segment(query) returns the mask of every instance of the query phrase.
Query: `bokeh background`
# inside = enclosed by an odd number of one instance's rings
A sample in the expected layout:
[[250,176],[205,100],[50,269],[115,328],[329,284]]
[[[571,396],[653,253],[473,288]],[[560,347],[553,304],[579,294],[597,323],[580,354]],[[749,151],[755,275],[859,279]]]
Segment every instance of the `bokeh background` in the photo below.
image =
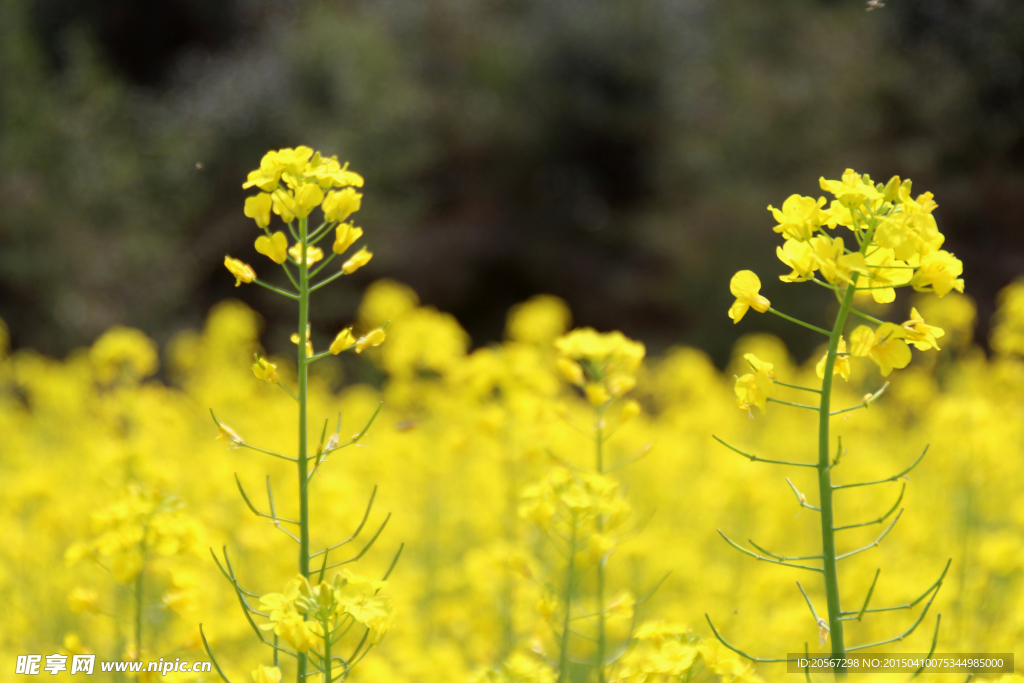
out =
[[[347,160],[368,179],[361,223],[374,238],[374,273],[361,273],[326,295],[327,329],[351,320],[364,287],[383,275],[412,285],[424,302],[454,314],[478,346],[500,338],[508,306],[544,291],[567,300],[578,324],[621,330],[657,351],[677,342],[701,347],[723,366],[735,335],[726,317],[729,275],[741,268],[773,273],[775,237],[767,207],[794,193],[819,195],[818,176],[837,177],[849,166],[883,180],[896,173],[935,193],[947,248],[962,259],[984,341],[996,292],[1024,269],[1024,8],[1014,0],[896,0],[870,13],[859,0],[604,0],[242,1],[4,0],[0,7],[0,315],[10,326],[13,344],[60,357],[115,324],[131,324],[164,344],[177,330],[200,327],[209,308],[224,297],[224,253],[252,260],[254,228],[241,212],[241,180],[268,149],[305,144]],[[292,315],[282,301],[252,286],[236,294],[264,314],[266,346],[283,352]],[[779,320],[763,320],[763,329],[782,335],[799,358],[811,351],[806,338]],[[820,301],[778,290],[782,309],[814,318]]]
[[[773,363],[781,381],[814,384],[818,339],[769,315],[729,321],[729,278],[741,268],[759,272],[773,306],[831,328],[830,294],[809,286],[781,286],[769,205],[796,193],[819,196],[818,177],[838,178],[848,166],[882,181],[897,173],[935,195],[946,248],[963,261],[967,297],[902,296],[880,318],[903,321],[911,304],[946,331],[940,352],[917,352],[878,404],[834,421],[845,445],[844,482],[891,475],[933,444],[911,483],[881,487],[842,500],[843,519],[869,520],[898,501],[908,512],[887,542],[844,568],[844,604],[860,601],[879,565],[878,605],[912,601],[954,557],[941,597],[902,651],[926,652],[940,611],[944,652],[1011,651],[1024,641],[1024,282],[1004,288],[1024,273],[1024,9],[1019,0],[896,0],[869,12],[862,0],[430,0],[406,1],[0,0],[0,512],[1,662],[29,652],[97,652],[103,660],[127,656],[132,591],[95,562],[74,561],[139,490],[178,496],[185,505],[178,553],[145,567],[144,654],[205,658],[195,625],[202,621],[236,682],[269,655],[259,648],[205,549],[225,545],[254,591],[278,591],[294,571],[294,552],[235,498],[233,475],[255,492],[268,472],[287,510],[292,469],[216,442],[209,407],[253,443],[292,453],[294,407],[288,396],[251,375],[253,351],[274,359],[286,384],[293,381],[295,308],[255,286],[235,288],[222,263],[226,253],[268,269],[252,246],[258,232],[244,215],[242,181],[267,150],[304,144],[347,161],[367,179],[358,221],[375,256],[367,267],[315,295],[313,344],[319,349],[344,325],[366,330],[391,320],[382,348],[317,364],[311,384],[311,424],[343,411],[345,435],[385,404],[362,449],[342,452],[316,482],[316,543],[325,543],[362,516],[368,493],[381,485],[369,527],[394,519],[358,571],[380,577],[401,542],[407,548],[388,590],[399,610],[395,629],[352,680],[427,683],[469,680],[534,645],[547,581],[562,567],[556,551],[517,509],[523,489],[549,475],[555,463],[592,468],[592,410],[558,374],[552,339],[569,324],[619,331],[647,345],[630,420],[616,401],[608,458],[634,513],[638,536],[616,547],[610,584],[641,596],[671,571],[655,599],[634,614],[688,627],[714,649],[703,613],[758,655],[821,638],[787,572],[730,551],[714,529],[796,552],[819,548],[814,515],[799,511],[780,474],[734,457],[710,439],[713,432],[756,454],[811,459],[815,425],[805,411],[772,410],[752,421],[736,407],[733,385],[748,350]],[[850,642],[872,642],[902,632],[920,608],[850,625]],[[883,381],[865,360],[836,391],[836,405],[854,406]],[[843,546],[872,542],[878,528],[853,530]],[[734,660],[720,659],[715,675],[730,681]],[[810,493],[815,483],[796,474],[793,484]],[[807,583],[812,599],[824,605],[821,586]]]

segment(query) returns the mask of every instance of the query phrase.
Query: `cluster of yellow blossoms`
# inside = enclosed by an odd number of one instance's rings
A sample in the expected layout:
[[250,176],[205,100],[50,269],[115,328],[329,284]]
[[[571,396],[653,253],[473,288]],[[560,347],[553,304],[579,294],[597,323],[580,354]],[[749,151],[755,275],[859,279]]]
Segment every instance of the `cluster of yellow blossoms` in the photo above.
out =
[[[820,180],[821,188],[837,197],[823,210],[825,200],[793,195],[784,202],[782,210],[768,206],[778,224],[773,229],[787,238],[784,246],[777,248],[777,257],[793,271],[779,278],[787,282],[814,280],[816,271],[829,283],[835,285],[856,284],[859,289],[869,290],[876,301],[884,304],[895,299],[894,287],[908,285],[919,291],[934,291],[940,298],[952,290],[963,292],[962,263],[948,252],[940,250],[945,238],[938,230],[932,213],[937,206],[930,192],[911,198],[911,181],[894,176],[887,184],[874,184],[868,175],[846,169],[841,180]],[[834,229],[839,225],[852,231],[858,251],[845,247],[843,237],[832,237],[822,231],[824,227]]]
[[[810,281],[839,293],[850,287],[871,296],[876,303],[885,304],[895,301],[895,288],[910,287],[919,292],[932,292],[941,298],[952,291],[963,292],[962,264],[954,255],[941,249],[944,241],[932,214],[937,206],[930,192],[911,197],[911,181],[894,177],[885,184],[874,184],[868,175],[847,169],[841,180],[820,180],[821,188],[836,196],[825,209],[826,199],[791,195],[780,209],[768,207],[778,224],[773,229],[787,239],[776,255],[792,271],[779,279],[785,282]],[[875,328],[862,324],[852,331],[848,340],[840,336],[833,373],[850,380],[850,357],[866,357],[877,363],[883,377],[908,365],[911,359],[910,344],[920,350],[939,349],[937,339],[945,334],[941,328],[927,324],[915,307],[908,320],[900,324],[878,321],[854,311],[877,324]],[[746,411],[755,406],[764,411],[766,400],[774,395],[772,365],[751,356],[746,357],[754,372],[741,375],[736,382],[737,404]],[[758,312],[775,312],[769,300],[760,293],[761,281],[755,273],[746,270],[735,273],[729,287],[736,299],[727,314],[738,323],[751,308]],[[852,233],[854,249],[846,247],[842,236],[833,236],[823,231],[844,227]],[[816,366],[820,378],[825,372],[825,357]]]
[[[529,486],[522,493],[518,513],[524,518],[565,539],[573,538],[575,547],[587,549],[587,556],[590,562],[596,562],[614,547],[613,532],[618,531],[630,511],[630,506],[618,492],[618,482],[608,476],[594,473],[575,473],[564,467],[555,467],[546,478],[539,483]],[[597,532],[594,521],[599,518],[603,521],[603,532]]]
[[262,630],[271,630],[300,652],[316,655],[315,663],[322,664],[330,657],[330,645],[336,645],[356,623],[367,628],[369,643],[378,644],[395,620],[391,597],[379,594],[387,582],[369,580],[347,571],[335,575],[333,582],[322,581],[314,586],[301,574],[287,584],[284,593],[269,593],[260,597],[260,605],[269,615],[269,623],[259,625]]
[[90,517],[93,536],[90,540],[73,544],[67,550],[65,558],[70,566],[87,557],[91,557],[109,571],[115,581],[122,584],[131,582],[141,573],[149,555],[168,557],[179,554],[195,554],[201,551],[201,538],[198,525],[181,513],[181,504],[177,499],[132,486],[125,497],[93,513]]
[[[281,231],[270,233],[271,210],[290,226],[296,219],[306,219],[315,208],[321,207],[325,218],[319,237],[335,228],[335,240],[331,248],[335,255],[342,255],[363,235],[363,230],[347,221],[361,207],[362,195],[355,188],[363,186],[363,178],[340,164],[336,157],[323,157],[307,146],[268,152],[261,161],[260,168],[251,171],[242,188],[257,187],[262,192],[245,200],[244,212],[265,232],[255,242],[256,250],[278,264],[290,263],[298,265],[303,258],[302,247],[293,230],[292,235],[297,241],[290,246],[287,235]],[[239,260],[226,255],[224,264],[236,279],[236,286],[255,281],[257,277],[254,268]],[[371,260],[373,254],[363,247],[342,264],[341,269],[344,274],[352,274]],[[324,259],[323,250],[314,243],[307,246],[304,265],[308,268]]]
[[555,346],[560,354],[558,365],[564,376],[573,384],[583,389],[592,404],[601,406],[613,398],[620,398],[635,387],[637,370],[645,355],[644,344],[629,339],[619,332],[601,334],[590,328],[576,329],[555,341]]

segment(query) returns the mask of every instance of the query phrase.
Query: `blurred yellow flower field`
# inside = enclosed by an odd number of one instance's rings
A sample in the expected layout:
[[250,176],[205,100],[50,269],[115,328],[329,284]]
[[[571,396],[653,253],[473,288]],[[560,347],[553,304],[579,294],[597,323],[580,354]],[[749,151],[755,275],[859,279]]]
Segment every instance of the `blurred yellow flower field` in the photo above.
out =
[[[206,413],[211,405],[242,436],[287,453],[292,446],[292,399],[251,374],[252,353],[258,352],[259,316],[237,303],[225,302],[212,311],[203,331],[181,335],[162,354],[169,384],[147,378],[156,370],[154,345],[132,330],[112,330],[92,347],[58,362],[25,350],[2,358],[0,432],[4,433],[2,590],[8,608],[1,650],[6,662],[23,653],[92,652],[116,660],[129,639],[129,593],[104,564],[74,557],[101,532],[114,501],[144,500],[137,496],[173,496],[183,505],[176,513],[202,536],[169,553],[155,552],[144,613],[144,645],[152,656],[205,659],[196,627],[200,621],[233,681],[266,661],[206,548],[228,546],[237,573],[261,592],[279,591],[294,564],[294,542],[253,516],[237,496],[235,471],[250,492],[262,490],[264,473],[282,478],[287,465],[250,451],[225,449]],[[388,585],[398,616],[392,631],[354,674],[354,680],[459,681],[545,639],[541,581],[554,566],[538,529],[518,514],[520,492],[544,477],[554,463],[589,466],[587,401],[562,380],[552,339],[565,329],[568,312],[546,297],[512,311],[507,343],[467,353],[467,337],[452,317],[417,303],[411,290],[386,280],[371,287],[361,309],[366,329],[391,318],[388,343],[371,351],[387,377],[382,390],[356,384],[332,393],[329,376],[312,375],[309,389],[314,414],[343,416],[343,433],[358,431],[382,399],[385,407],[360,447],[329,458],[316,477],[315,514],[322,526],[348,535],[358,522],[375,485],[380,487],[367,525],[374,530],[390,511],[387,533],[363,561],[382,575],[401,540],[407,547]],[[1022,286],[1006,291],[995,333],[1000,353],[989,359],[971,342],[974,308],[966,296],[922,303],[926,318],[947,329],[943,350],[891,375],[891,390],[868,409],[851,413],[837,428],[850,452],[835,470],[836,480],[853,481],[880,469],[899,473],[930,443],[929,453],[908,479],[837,499],[843,516],[866,519],[893,504],[906,482],[901,522],[881,545],[844,568],[846,605],[860,603],[879,565],[876,599],[894,604],[912,599],[939,576],[948,557],[954,564],[932,609],[943,614],[940,652],[1012,652],[1024,638],[1024,501],[1021,496],[1024,389]],[[723,374],[697,349],[677,348],[641,366],[635,395],[643,411],[622,423],[607,449],[611,465],[638,461],[615,472],[633,510],[628,523],[639,532],[615,549],[608,583],[639,597],[670,573],[652,598],[637,608],[641,620],[678,623],[709,640],[704,612],[750,652],[818,651],[818,631],[787,569],[758,563],[727,548],[715,529],[768,546],[815,551],[815,520],[800,508],[780,473],[734,454],[712,441],[711,432],[737,435],[747,451],[811,457],[815,445],[805,438],[811,417],[769,406],[769,420],[736,410],[732,387],[747,352],[774,363],[776,374],[812,380],[817,356],[798,364],[774,338],[751,334],[737,342],[734,364]],[[914,621],[916,609],[847,625],[858,641],[886,637]],[[877,388],[877,373],[857,368],[838,398],[851,403]],[[928,652],[931,634],[925,627],[899,646],[901,651]],[[768,680],[783,675],[783,665],[763,665],[757,673]],[[850,545],[869,543],[878,533],[867,528]],[[796,476],[793,484],[806,493],[814,482]],[[289,360],[273,359],[286,378]],[[281,511],[295,503],[282,496]]]
[[[63,361],[8,347],[6,329],[0,337],[0,431],[3,435],[0,590],[7,607],[0,656],[95,653],[102,660],[207,660],[203,637],[231,681],[286,681],[307,662],[350,681],[493,682],[615,681],[778,680],[787,676],[784,663],[752,664],[715,639],[707,614],[727,640],[759,658],[831,652],[829,625],[825,587],[784,565],[823,557],[820,513],[827,508],[844,530],[830,556],[847,555],[832,586],[850,618],[844,619],[846,644],[885,641],[921,623],[890,651],[929,653],[939,613],[937,652],[1012,653],[1024,639],[1024,452],[1024,283],[1003,290],[989,358],[971,339],[976,315],[954,256],[941,250],[927,194],[911,200],[907,181],[875,186],[852,171],[821,186],[837,196],[833,206],[794,196],[773,212],[787,241],[778,258],[793,271],[783,282],[815,281],[844,296],[829,348],[797,360],[775,337],[754,333],[740,337],[724,373],[699,349],[676,347],[653,359],[642,344],[619,333],[572,328],[570,310],[554,296],[538,296],[509,310],[504,343],[470,351],[469,336],[452,316],[421,304],[413,289],[388,279],[369,286],[353,327],[328,335],[317,332],[308,294],[322,284],[366,265],[372,255],[364,246],[319,285],[308,281],[363,234],[345,220],[360,207],[362,179],[336,162],[302,148],[270,153],[245,184],[263,190],[244,206],[264,234],[254,249],[285,267],[297,293],[306,339],[292,334],[300,362],[263,354],[259,314],[230,299],[212,309],[203,330],[182,333],[161,351],[139,331],[119,326]],[[819,412],[780,398],[784,389],[816,386],[832,398],[831,436],[842,440],[829,468],[835,503],[817,500],[817,469],[779,470],[773,462],[819,462]],[[884,318],[896,286],[918,289],[908,322],[860,326],[841,337],[858,278],[869,285],[871,311]],[[748,311],[775,313],[756,274],[743,270],[733,278],[730,317],[738,324]],[[350,350],[377,368],[382,381],[374,385],[339,383],[341,365],[311,362]],[[237,283],[261,284],[252,267],[228,256],[225,264]],[[218,673],[140,674],[140,680],[219,681]],[[859,234],[852,209],[865,201],[879,224]],[[816,231],[850,226],[861,252]],[[332,256],[308,274],[324,254],[311,244],[337,227]],[[311,417],[295,457],[296,400]],[[307,236],[306,216],[321,203],[327,220]],[[271,211],[285,220],[296,241],[269,230]],[[292,485],[297,463],[309,506]],[[354,653],[335,663],[338,642]]]

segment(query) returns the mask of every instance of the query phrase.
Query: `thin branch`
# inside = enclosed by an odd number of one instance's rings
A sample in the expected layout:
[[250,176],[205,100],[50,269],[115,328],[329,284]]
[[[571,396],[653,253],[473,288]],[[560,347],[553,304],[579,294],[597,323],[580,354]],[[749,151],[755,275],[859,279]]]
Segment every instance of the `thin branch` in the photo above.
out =
[[332,253],[327,259],[311,273],[308,275],[307,279],[311,279],[314,277],[335,258],[337,254]]
[[887,382],[879,390],[865,398],[861,403],[851,407],[830,412],[830,416],[833,416],[867,407],[884,393],[890,384]]
[[782,318],[824,335],[827,337],[831,336],[830,332],[783,313],[769,306],[768,311]]
[[298,397],[282,382],[278,381],[277,384],[282,389],[298,403]]
[[[333,448],[325,450],[322,454],[324,456],[347,447],[351,445],[356,444],[363,438],[381,411],[384,404],[382,400],[360,432],[355,435],[348,441]],[[318,456],[309,456],[311,458]]]
[[371,548],[386,526],[392,514],[389,512],[382,524],[378,530],[362,549],[359,553],[348,559],[328,566],[327,568],[333,568],[357,561],[363,557],[367,551]]
[[[236,586],[236,589],[251,597],[259,598],[261,597],[257,594],[242,588],[233,575],[233,570],[231,574],[225,569],[211,546],[210,552],[220,571],[229,582]],[[226,545],[224,548],[226,558]]]
[[644,448],[639,455],[621,462],[611,467],[604,470],[604,475],[614,471],[639,461],[647,456],[651,451],[651,445],[649,444]]
[[347,446],[358,442],[367,432],[379,414],[385,402],[381,401],[363,428],[358,434],[354,435],[350,441],[333,450],[338,450]]
[[224,557],[229,571],[225,571],[211,548],[211,554],[220,569],[228,579],[234,588],[245,618],[261,642],[275,649],[275,659],[278,651],[297,658],[296,653],[278,646],[275,642],[271,643],[265,636],[250,614],[254,614],[266,618],[270,616],[252,607],[245,598],[244,593],[254,597],[260,597],[243,589],[239,584],[225,546],[223,547]]
[[288,265],[288,261],[286,260],[280,264],[284,271],[296,290],[302,290],[292,273]]
[[216,659],[208,642],[203,631],[202,623],[200,623],[199,628],[202,640],[205,648],[210,658],[212,663],[218,674],[225,683],[231,683],[224,673]]
[[342,541],[324,549],[311,554],[310,559],[343,546],[355,539],[360,534],[366,523],[374,502],[378,487],[375,484],[364,513],[364,516],[355,530],[349,537]]
[[937,588],[928,601],[918,618],[908,629],[901,634],[886,640],[868,644],[854,646],[846,648],[847,652],[866,649],[887,644],[894,642],[901,641],[912,633],[921,622],[926,615],[931,605],[938,593]]
[[900,511],[889,525],[879,536],[874,542],[856,550],[840,555],[836,557],[836,561],[852,556],[877,546],[892,529],[898,521],[902,514],[903,510],[901,509]]
[[745,452],[731,445],[715,435],[711,435],[714,439],[731,450],[747,458],[752,462],[762,462],[772,464],[786,465],[802,467],[817,468],[817,464],[792,462],[766,459],[755,456]]
[[766,400],[770,402],[776,403],[793,407],[811,410],[817,412],[821,409],[820,408],[808,405],[795,403],[776,399],[769,397]]
[[903,477],[916,467],[926,454],[930,445],[925,447],[921,454],[909,467],[897,474],[887,478],[878,480],[850,484],[846,484],[833,486],[833,490],[873,485],[890,482],[894,482]]
[[[271,514],[276,520],[276,512],[272,494],[270,475],[266,475],[266,487]],[[279,523],[275,522],[274,526],[279,530],[297,542],[301,543],[300,539],[280,525]]]
[[808,281],[812,282],[824,288],[829,289],[838,294],[839,288],[836,286],[825,282],[815,277],[811,277]]
[[[260,452],[282,459],[292,462],[298,462],[296,458],[292,458],[278,453],[257,447],[249,444],[239,437],[237,442],[232,441],[232,445],[228,448],[239,448],[243,447]],[[211,407],[210,412],[211,416],[218,428],[222,428],[222,426]]]
[[234,473],[237,487],[247,507],[257,516],[270,519],[276,522],[284,522],[299,525],[299,521],[283,518],[278,518],[262,512],[256,509],[249,499],[243,488],[237,473]]
[[[876,318],[867,314],[857,310],[851,307],[849,310],[852,313],[866,320],[875,324],[880,325],[884,322]],[[862,287],[857,289],[863,289]]]
[[817,625],[822,628],[829,630],[827,622],[818,615],[809,596],[798,580],[797,585],[805,600]]
[[387,581],[390,575],[394,569],[398,562],[404,548],[405,543],[402,542],[399,548],[388,569],[382,578],[382,581]]
[[331,227],[333,227],[332,223],[325,220],[323,223],[307,235],[307,245],[314,245],[321,239],[329,233]]
[[819,512],[821,511],[820,507],[813,506],[807,503],[805,495],[801,493],[793,483],[789,477],[787,477],[786,481],[794,493],[801,507],[810,509]]
[[833,531],[837,531],[873,525],[881,523],[896,511],[896,510],[903,498],[906,488],[906,483],[903,483],[899,496],[893,506],[885,514],[874,520],[857,524],[848,525],[837,527],[833,527]]
[[304,361],[307,366],[322,358],[328,355],[332,355],[330,349],[326,350],[309,357]]
[[824,569],[789,562],[759,555],[741,546],[730,539],[719,529],[718,532],[727,543],[741,552],[758,560],[780,565],[803,569],[812,571],[822,573]]
[[809,392],[821,394],[821,390],[817,389],[784,383],[776,380],[774,384],[788,388]]
[[736,648],[726,641],[718,632],[707,613],[706,612],[705,616],[713,633],[720,643],[728,649],[738,654],[743,657],[756,663],[776,663],[796,661],[792,659],[783,659],[761,658],[750,655]]
[[840,618],[844,620],[859,619],[862,614],[911,609],[927,597],[932,591],[936,591],[941,585],[948,570],[951,565],[951,558],[949,558],[938,580],[934,583],[913,601],[902,605],[879,608],[866,609],[866,602],[864,607],[860,613],[850,612],[842,612]]
[[291,299],[296,300],[300,299],[299,295],[289,292],[276,286],[270,284],[258,278],[254,278],[253,282],[267,289]]
[[[867,612],[868,606],[877,582],[880,572],[880,568],[876,568],[876,573],[866,595],[865,600],[861,609],[857,614],[856,619],[857,621],[861,621],[863,615]],[[840,619],[842,619],[841,615]]]
[[[925,658],[926,661],[930,659],[934,653],[937,646],[938,633],[941,621],[941,613],[937,615],[935,630],[934,630],[932,643],[929,652]],[[912,676],[907,680],[912,680],[922,673],[925,667],[923,663],[922,666],[916,670]]]
[[297,462],[297,459],[292,457],[281,454],[249,444],[243,441],[239,445],[243,447],[291,462]]
[[318,579],[318,583],[322,583],[324,581],[324,577],[327,566],[328,552],[323,553],[324,556],[320,570]]
[[657,590],[661,587],[671,574],[670,570],[643,596],[634,601],[634,605],[642,604],[652,597]]
[[326,278],[317,284],[310,287],[309,290],[310,293],[326,285],[344,275],[346,274],[343,270],[340,270],[336,273]]
[[772,552],[757,544],[750,539],[747,539],[749,543],[758,550],[773,558],[784,561],[798,561],[807,560],[824,559],[824,555],[800,556],[786,556]]

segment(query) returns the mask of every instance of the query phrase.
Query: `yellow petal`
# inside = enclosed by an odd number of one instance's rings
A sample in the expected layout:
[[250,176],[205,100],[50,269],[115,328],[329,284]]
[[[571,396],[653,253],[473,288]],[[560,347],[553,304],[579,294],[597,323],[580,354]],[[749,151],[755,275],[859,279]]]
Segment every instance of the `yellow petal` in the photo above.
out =
[[336,230],[336,239],[332,247],[333,251],[338,254],[342,254],[357,240],[362,236],[363,230],[359,227],[355,227],[347,223],[338,226]]
[[263,192],[258,195],[249,197],[245,200],[244,213],[246,216],[254,219],[260,228],[264,228],[269,225],[272,200],[270,194]]
[[287,239],[284,233],[279,231],[274,233],[269,237],[265,235],[257,238],[255,242],[256,251],[268,257],[276,263],[281,264],[286,260],[288,251]]
[[371,259],[373,254],[363,247],[344,263],[341,270],[346,274],[351,274],[368,263]]
[[356,343],[355,352],[360,353],[368,347],[374,347],[378,346],[385,341],[385,333],[383,329],[378,328],[361,337]]
[[347,328],[338,333],[338,334],[330,346],[329,349],[332,354],[337,355],[346,349],[352,346],[356,341],[352,333],[351,328]]

